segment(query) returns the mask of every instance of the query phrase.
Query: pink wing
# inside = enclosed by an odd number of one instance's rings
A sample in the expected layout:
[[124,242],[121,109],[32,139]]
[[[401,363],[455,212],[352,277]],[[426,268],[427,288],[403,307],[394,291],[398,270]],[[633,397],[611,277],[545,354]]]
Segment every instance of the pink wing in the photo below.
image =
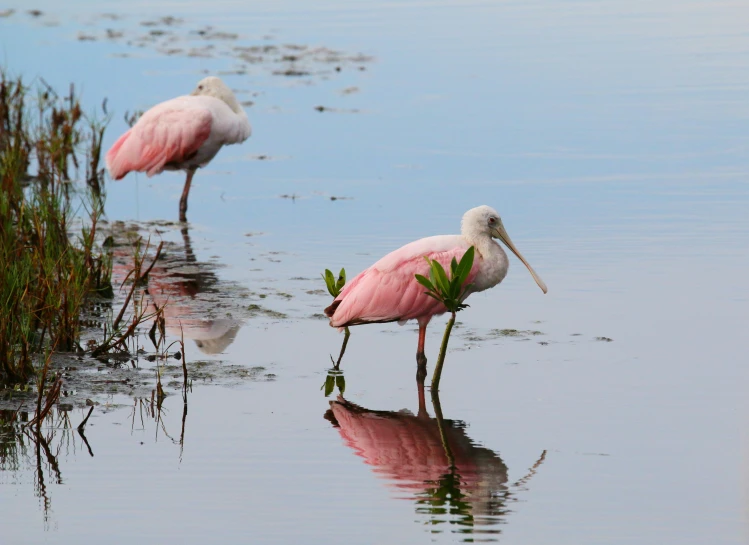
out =
[[[429,317],[447,311],[442,304],[425,294],[426,289],[415,280],[415,274],[429,275],[428,265],[424,256],[437,261],[448,271],[453,258],[460,260],[469,246],[461,236],[438,236],[419,240],[409,244],[389,254],[354,278],[326,311],[327,315],[331,318],[330,325],[336,327],[369,323],[399,321]],[[480,257],[477,256],[467,282],[472,282],[478,271]]]
[[123,178],[129,171],[145,171],[149,177],[160,173],[168,163],[180,163],[190,159],[210,136],[213,117],[210,111],[202,108],[187,107],[176,99],[158,105],[145,113],[134,127],[121,136],[108,152],[106,156],[106,163],[112,177],[116,180]]

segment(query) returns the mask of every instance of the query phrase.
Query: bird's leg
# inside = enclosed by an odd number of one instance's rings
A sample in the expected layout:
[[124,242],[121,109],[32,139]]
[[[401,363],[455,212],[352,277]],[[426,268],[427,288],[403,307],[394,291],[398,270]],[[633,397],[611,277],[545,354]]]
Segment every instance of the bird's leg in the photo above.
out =
[[426,329],[426,325],[419,324],[419,336],[417,352],[416,356],[417,366],[417,382],[419,379],[419,377],[423,375],[422,380],[426,375],[426,370],[427,360],[424,351],[425,337]]
[[181,222],[186,222],[187,202],[192,180],[195,173],[195,169],[187,169],[187,175],[182,195],[180,200],[179,213],[180,214],[179,218]]
[[426,376],[426,369],[424,366],[423,370],[423,374],[417,371],[417,381],[418,401],[419,407],[417,416],[421,418],[429,418],[426,408],[425,395],[425,391],[424,384]]
[[181,228],[181,233],[183,240],[184,245],[186,262],[189,263],[194,263],[197,261],[192,248],[191,243],[191,239],[189,233],[189,229],[187,224],[184,224]]

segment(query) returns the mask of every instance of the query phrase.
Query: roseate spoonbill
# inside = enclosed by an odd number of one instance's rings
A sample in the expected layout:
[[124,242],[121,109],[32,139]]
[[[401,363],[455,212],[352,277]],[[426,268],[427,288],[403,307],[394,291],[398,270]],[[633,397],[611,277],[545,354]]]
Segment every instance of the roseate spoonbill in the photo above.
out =
[[180,202],[180,221],[186,222],[187,200],[195,170],[207,165],[224,145],[236,144],[244,141],[251,135],[251,127],[245,112],[228,86],[217,77],[207,77],[200,81],[191,95],[181,96],[158,104],[143,114],[134,126],[121,136],[106,154],[106,164],[113,179],[119,180],[131,171],[144,172],[150,177],[165,170],[186,170],[186,179]]
[[501,246],[492,239],[497,237],[521,260],[543,292],[547,293],[547,287],[514,245],[508,235],[497,212],[489,206],[480,206],[465,212],[462,221],[461,235],[443,235],[424,238],[410,243],[390,253],[356,276],[325,311],[332,327],[340,328],[371,323],[383,323],[397,321],[402,324],[411,319],[417,320],[419,327],[418,349],[416,357],[420,372],[425,372],[426,360],[424,349],[426,327],[433,316],[446,312],[444,305],[424,293],[424,289],[415,279],[415,274],[429,276],[429,267],[424,256],[437,261],[448,270],[452,259],[460,259],[468,248],[474,245],[476,254],[471,272],[467,280],[472,286],[465,296],[491,288],[500,283],[506,276],[509,265],[508,257]]

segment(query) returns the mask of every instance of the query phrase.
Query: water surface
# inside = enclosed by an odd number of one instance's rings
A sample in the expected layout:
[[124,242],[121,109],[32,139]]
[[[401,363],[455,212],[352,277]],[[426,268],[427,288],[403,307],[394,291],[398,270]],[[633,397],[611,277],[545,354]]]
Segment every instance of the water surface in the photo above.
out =
[[[180,4],[39,2],[37,18],[15,3],[16,13],[0,19],[0,47],[7,70],[65,88],[72,81],[81,87],[92,112],[104,96],[112,116],[106,144],[127,128],[122,115],[190,90],[205,73],[220,73],[246,103],[255,133],[243,146],[229,147],[196,176],[190,200],[189,252],[179,227],[147,222],[176,219],[182,175],[134,176],[108,186],[108,220],[132,222],[173,244],[153,288],[176,301],[172,311],[188,324],[185,348],[195,376],[185,415],[177,363],[161,412],[150,407],[155,364],[142,359],[136,371],[104,365],[93,371],[135,385],[100,395],[83,439],[74,432],[50,428],[47,450],[3,434],[0,520],[8,543],[174,541],[197,544],[217,539],[263,543],[416,543],[485,540],[509,543],[745,543],[747,536],[746,350],[749,238],[746,132],[749,48],[741,2],[453,2],[269,3],[224,1]],[[457,232],[462,212],[481,203],[497,207],[512,238],[550,288],[544,297],[516,259],[501,287],[473,297],[454,334],[442,381],[441,412],[458,471],[450,469],[429,396],[421,407],[414,375],[415,327],[388,325],[354,329],[344,361],[345,403],[320,391],[342,338],[318,316],[329,300],[319,275],[325,267],[356,273],[386,252],[420,236]],[[308,46],[324,53],[294,64],[305,75],[284,75],[288,46]],[[428,335],[428,357],[434,362],[444,319],[435,319]],[[260,63],[238,56],[264,45],[278,48]],[[88,411],[77,398],[68,414],[74,428]]]

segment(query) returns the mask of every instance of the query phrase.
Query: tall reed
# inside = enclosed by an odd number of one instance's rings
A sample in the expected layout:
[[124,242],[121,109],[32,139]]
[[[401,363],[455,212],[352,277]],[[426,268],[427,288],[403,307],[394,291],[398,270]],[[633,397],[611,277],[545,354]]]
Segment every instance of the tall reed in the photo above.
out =
[[0,384],[25,383],[36,373],[35,364],[49,347],[59,351],[79,350],[80,315],[87,298],[93,294],[111,296],[111,255],[97,244],[97,228],[104,204],[103,182],[104,172],[99,163],[106,120],[84,115],[72,85],[67,95],[59,96],[43,81],[32,88],[0,71]]

